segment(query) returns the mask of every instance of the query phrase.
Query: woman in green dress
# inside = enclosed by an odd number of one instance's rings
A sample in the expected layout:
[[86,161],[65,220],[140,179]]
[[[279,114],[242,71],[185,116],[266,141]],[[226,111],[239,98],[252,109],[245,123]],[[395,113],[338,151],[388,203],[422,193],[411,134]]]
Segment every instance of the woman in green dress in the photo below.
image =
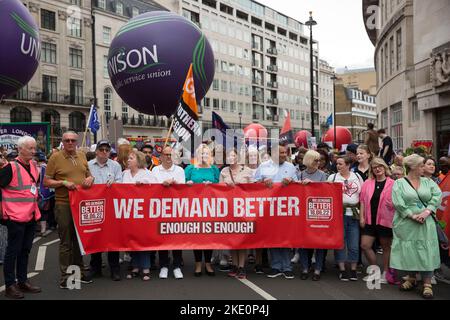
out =
[[441,202],[442,192],[432,180],[422,177],[424,169],[424,158],[415,154],[403,159],[407,172],[407,176],[395,182],[392,196],[394,205],[396,210],[393,222],[393,238],[390,267],[399,270],[405,271],[408,275],[400,287],[401,291],[410,291],[415,289],[417,285],[416,272],[421,274],[424,284],[422,296],[427,299],[433,298],[431,280],[434,270],[439,268],[440,262],[439,246],[435,222],[431,215],[435,213]]

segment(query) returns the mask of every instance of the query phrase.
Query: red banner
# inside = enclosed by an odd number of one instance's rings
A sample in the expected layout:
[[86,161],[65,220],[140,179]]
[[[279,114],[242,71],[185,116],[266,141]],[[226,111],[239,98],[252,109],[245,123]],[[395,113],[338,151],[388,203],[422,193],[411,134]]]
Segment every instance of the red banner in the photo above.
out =
[[188,186],[182,185],[167,187],[160,185],[140,185],[115,184],[108,188],[106,185],[96,185],[87,190],[80,188],[70,193],[70,201],[75,225],[83,254],[108,251],[137,251],[142,250],[207,249],[286,248],[307,248],[338,249],[343,247],[343,219],[342,184],[314,183],[307,186],[293,184],[286,187],[278,184],[269,189],[262,184],[246,184],[230,187],[221,184]]
[[[449,201],[450,191],[450,179],[448,174],[445,179],[440,183],[439,187],[441,188],[442,194],[442,202],[440,207],[438,211],[437,212],[437,219],[438,217],[439,222],[445,226],[445,231],[448,237],[450,238],[450,205]],[[449,254],[450,256],[450,252],[449,250]]]

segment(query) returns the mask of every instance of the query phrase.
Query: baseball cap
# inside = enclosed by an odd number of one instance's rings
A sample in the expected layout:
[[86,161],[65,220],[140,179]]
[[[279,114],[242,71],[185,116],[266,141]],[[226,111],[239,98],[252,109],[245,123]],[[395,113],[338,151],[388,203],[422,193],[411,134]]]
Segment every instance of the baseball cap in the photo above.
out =
[[346,151],[356,154],[357,153],[358,145],[354,144],[349,144],[346,149]]
[[107,146],[110,150],[111,148],[111,143],[110,145],[109,141],[105,140],[101,140],[97,143],[96,150],[97,150],[102,146]]

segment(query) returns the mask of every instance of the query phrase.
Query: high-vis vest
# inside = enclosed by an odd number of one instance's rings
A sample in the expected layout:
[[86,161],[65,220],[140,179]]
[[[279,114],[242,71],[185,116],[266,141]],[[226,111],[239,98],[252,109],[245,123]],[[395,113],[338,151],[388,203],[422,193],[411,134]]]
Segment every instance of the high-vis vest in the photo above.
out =
[[[16,161],[10,162],[12,170],[12,179],[9,185],[1,189],[2,193],[2,199],[3,215],[4,219],[9,219],[18,222],[30,222],[33,218],[33,212],[35,221],[40,219],[41,215],[38,206],[38,185],[34,182],[25,168]],[[31,173],[37,182],[39,174],[35,163],[30,161],[30,169]],[[31,193],[34,188],[35,194]]]

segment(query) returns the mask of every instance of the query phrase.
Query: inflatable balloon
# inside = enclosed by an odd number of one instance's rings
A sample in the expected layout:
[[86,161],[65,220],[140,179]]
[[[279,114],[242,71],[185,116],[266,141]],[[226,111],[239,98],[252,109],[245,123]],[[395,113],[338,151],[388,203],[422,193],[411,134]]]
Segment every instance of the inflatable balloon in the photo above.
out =
[[128,105],[142,113],[148,114],[167,115],[172,115],[178,104],[191,62],[193,65],[195,92],[197,102],[201,101],[206,94],[214,78],[214,57],[212,49],[207,39],[200,29],[188,19],[174,13],[162,11],[153,11],[138,16],[132,19],[119,30],[111,44],[108,57],[108,70],[112,84],[118,94]]
[[[342,146],[343,145],[352,143],[352,135],[350,131],[347,128],[338,126],[336,128],[336,147],[335,149],[341,150]],[[333,145],[334,143],[334,128],[330,128],[326,133],[321,141],[326,142],[332,142]]]
[[253,123],[244,128],[244,135],[246,139],[259,140],[266,140],[268,136],[268,134],[267,129],[263,126],[257,123]]
[[27,84],[33,76],[39,64],[41,50],[38,27],[32,16],[20,0],[0,0],[0,95],[0,99],[14,93]]
[[301,147],[308,148],[308,139],[312,136],[310,132],[305,130],[304,130],[297,132],[294,138],[295,140],[296,147],[299,148]]

